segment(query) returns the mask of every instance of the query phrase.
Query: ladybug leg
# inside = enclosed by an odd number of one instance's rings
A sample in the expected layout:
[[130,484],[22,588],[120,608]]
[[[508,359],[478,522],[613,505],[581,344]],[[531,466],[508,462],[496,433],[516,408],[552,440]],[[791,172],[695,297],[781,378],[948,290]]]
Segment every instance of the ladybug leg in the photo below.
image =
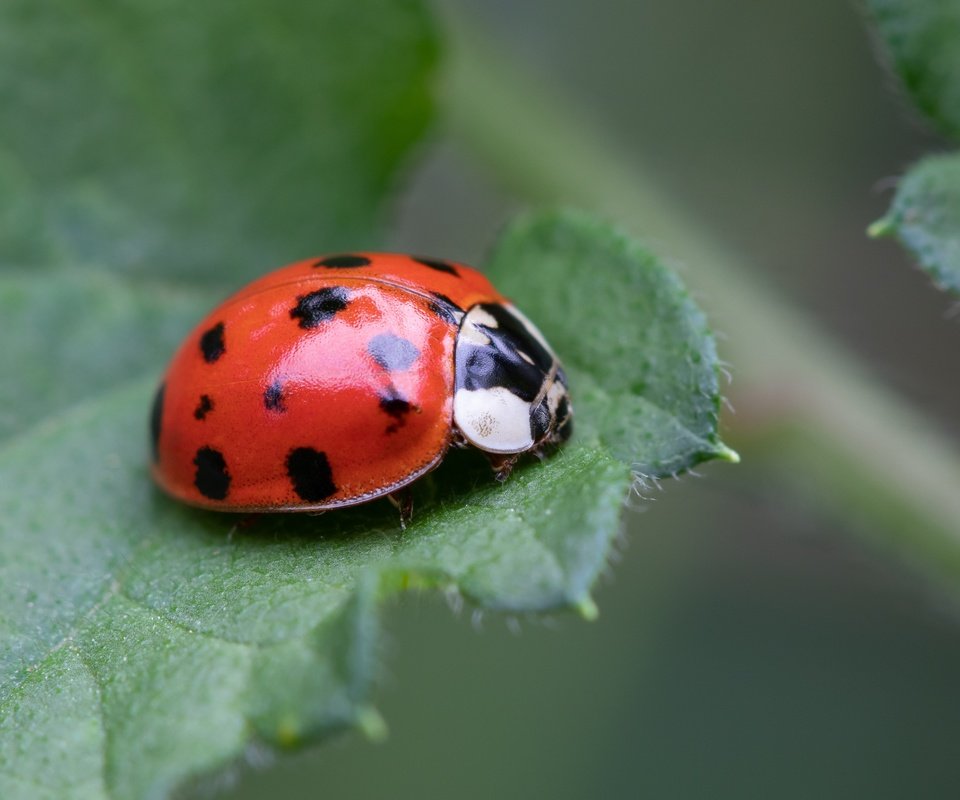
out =
[[410,487],[404,487],[396,491],[387,495],[387,499],[397,508],[400,514],[400,521],[401,529],[405,530],[408,523],[412,520],[413,504],[413,494]]
[[496,480],[501,483],[507,480],[519,458],[519,454],[504,454],[484,453],[494,473]]
[[450,442],[450,446],[459,449],[464,449],[470,446],[469,442],[467,440],[459,430],[454,429],[451,434]]
[[262,514],[256,513],[251,513],[240,517],[236,523],[232,526],[227,535],[227,541],[232,541],[234,534],[241,530],[242,530],[252,527],[259,522],[262,517]]
[[543,442],[537,447],[529,452],[540,461],[544,461],[546,459],[559,449],[559,448],[556,442],[548,441]]

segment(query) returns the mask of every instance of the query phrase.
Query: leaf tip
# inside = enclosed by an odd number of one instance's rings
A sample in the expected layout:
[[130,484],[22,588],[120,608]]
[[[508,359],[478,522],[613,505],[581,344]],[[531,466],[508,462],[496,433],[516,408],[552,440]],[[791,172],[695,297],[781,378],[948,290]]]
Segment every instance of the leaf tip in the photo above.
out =
[[595,621],[599,616],[599,609],[594,600],[588,595],[584,595],[574,602],[573,607],[582,618],[589,622]]
[[386,722],[378,711],[372,706],[363,706],[358,711],[356,717],[356,726],[370,741],[378,743],[384,741],[388,736],[389,730]]
[[876,239],[891,235],[895,232],[896,228],[895,222],[891,216],[885,216],[875,221],[869,225],[866,231],[867,235],[871,238]]
[[729,463],[735,464],[739,464],[741,460],[739,453],[726,445],[720,442],[716,451],[716,457]]

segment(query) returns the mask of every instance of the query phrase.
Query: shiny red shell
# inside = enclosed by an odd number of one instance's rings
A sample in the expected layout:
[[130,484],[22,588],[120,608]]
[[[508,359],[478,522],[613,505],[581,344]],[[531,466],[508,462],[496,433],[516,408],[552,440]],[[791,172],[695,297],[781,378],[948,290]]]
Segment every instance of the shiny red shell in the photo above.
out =
[[253,510],[290,511],[335,508],[364,502],[396,491],[438,465],[451,442],[455,343],[460,312],[477,303],[507,302],[480,273],[464,265],[394,254],[357,253],[302,261],[273,272],[244,287],[209,314],[186,339],[174,356],[157,393],[150,425],[154,448],[153,477],[164,490],[189,504],[229,511]]

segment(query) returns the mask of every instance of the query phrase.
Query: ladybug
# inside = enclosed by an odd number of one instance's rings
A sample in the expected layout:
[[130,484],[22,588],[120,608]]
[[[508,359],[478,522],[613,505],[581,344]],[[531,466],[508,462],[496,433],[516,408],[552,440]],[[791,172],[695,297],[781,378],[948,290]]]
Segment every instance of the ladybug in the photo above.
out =
[[499,480],[505,480],[521,453],[541,455],[570,436],[573,422],[566,375],[556,355],[536,327],[478,272],[462,264],[398,254],[356,253],[304,260],[276,270],[241,289],[201,321],[176,352],[154,397],[150,423],[153,453],[152,475],[162,489],[190,505],[225,511],[320,511],[350,506],[387,496],[399,507],[403,526],[413,512],[409,484],[439,465],[449,447],[474,447],[486,454]]

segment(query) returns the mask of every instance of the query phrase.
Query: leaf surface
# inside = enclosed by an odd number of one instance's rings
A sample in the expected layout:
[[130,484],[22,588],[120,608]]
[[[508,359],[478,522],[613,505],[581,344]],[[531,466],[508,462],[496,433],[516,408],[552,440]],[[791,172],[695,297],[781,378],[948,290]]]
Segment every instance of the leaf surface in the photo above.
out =
[[0,357],[0,442],[61,409],[103,392],[135,375],[156,374],[183,337],[222,293],[117,276],[101,271],[78,269],[0,273],[0,317],[8,330],[18,332],[5,338]]
[[0,797],[160,798],[188,778],[222,768],[256,743],[287,748],[375,718],[369,699],[378,661],[378,605],[398,591],[434,587],[484,608],[529,612],[575,608],[592,615],[591,587],[604,566],[636,468],[665,475],[709,457],[731,456],[716,437],[716,362],[712,339],[681,284],[645,250],[606,226],[581,215],[553,213],[524,218],[507,231],[490,264],[496,277],[541,327],[571,368],[578,429],[572,442],[549,460],[524,462],[503,486],[495,483],[477,453],[453,451],[439,469],[417,484],[414,523],[401,533],[395,511],[384,501],[323,515],[263,515],[252,519],[189,509],[160,494],[149,481],[145,422],[154,378],[106,392],[0,444],[0,642]]

